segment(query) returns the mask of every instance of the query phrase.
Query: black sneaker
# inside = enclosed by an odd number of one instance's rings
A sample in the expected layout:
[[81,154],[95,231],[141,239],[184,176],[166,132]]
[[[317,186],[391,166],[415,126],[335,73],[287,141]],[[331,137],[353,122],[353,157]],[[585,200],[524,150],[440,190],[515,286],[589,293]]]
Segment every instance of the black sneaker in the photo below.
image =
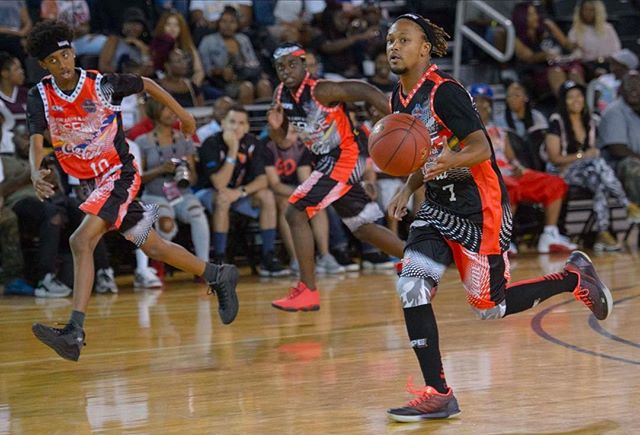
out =
[[569,257],[563,270],[575,273],[578,277],[578,283],[573,293],[576,298],[587,306],[598,320],[604,320],[609,316],[613,308],[612,296],[610,291],[598,276],[589,257],[584,253],[580,251],[574,251]]
[[239,306],[236,289],[239,274],[237,269],[234,265],[225,264],[221,265],[217,265],[218,272],[216,280],[208,283],[209,289],[209,294],[215,293],[218,299],[219,307],[219,315],[223,324],[230,324],[235,318],[238,312]]
[[285,266],[281,264],[279,260],[273,252],[268,252],[263,258],[258,268],[258,272],[260,276],[267,277],[276,277],[287,276],[291,274],[291,270]]
[[346,250],[342,249],[334,250],[333,254],[338,263],[346,269],[344,270],[348,272],[359,271],[359,266],[353,260]]
[[79,359],[81,349],[85,344],[84,342],[85,334],[82,328],[73,326],[72,324],[68,324],[62,329],[50,327],[39,323],[32,324],[32,331],[36,337],[42,342],[53,349],[60,356],[65,359],[75,361]]
[[362,255],[362,268],[365,270],[386,270],[393,269],[395,263],[391,260],[389,256],[379,251],[375,251],[377,252],[366,253]]

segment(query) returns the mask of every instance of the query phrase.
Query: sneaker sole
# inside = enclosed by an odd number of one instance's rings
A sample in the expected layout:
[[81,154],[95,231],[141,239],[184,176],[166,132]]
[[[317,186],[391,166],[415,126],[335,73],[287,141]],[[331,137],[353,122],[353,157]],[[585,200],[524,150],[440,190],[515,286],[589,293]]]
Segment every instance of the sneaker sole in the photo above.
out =
[[296,308],[288,308],[282,307],[272,303],[272,307],[283,311],[290,312],[296,312],[301,311],[306,312],[317,311],[321,308],[320,307],[319,305],[313,305],[308,307]]
[[[613,309],[613,302],[612,295],[609,289],[599,277],[595,271],[595,267],[593,276],[601,285],[603,289],[603,293],[604,293],[607,304],[607,314],[603,320],[609,317]],[[593,265],[592,261],[588,255],[582,251],[577,250],[572,252],[578,253],[582,255]]]
[[428,420],[446,419],[460,415],[462,411],[458,410],[459,411],[451,413],[445,412],[429,414],[428,416],[424,415],[416,416],[404,416],[392,414],[388,412],[387,413],[388,418],[394,421],[404,423],[418,422]]
[[65,349],[61,349],[56,346],[52,343],[49,343],[46,336],[42,334],[38,327],[38,324],[32,324],[32,331],[35,337],[43,343],[55,351],[58,355],[64,359],[72,361],[78,361],[80,354],[79,349],[77,352],[77,356],[74,348],[73,355],[70,355]]

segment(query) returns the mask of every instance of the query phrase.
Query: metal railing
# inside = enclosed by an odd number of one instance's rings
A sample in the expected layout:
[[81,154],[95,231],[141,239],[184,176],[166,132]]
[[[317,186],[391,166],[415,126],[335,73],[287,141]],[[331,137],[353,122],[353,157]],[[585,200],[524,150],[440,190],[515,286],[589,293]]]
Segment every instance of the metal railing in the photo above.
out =
[[[466,37],[499,62],[506,62],[513,56],[515,44],[515,30],[511,20],[506,17],[483,1],[479,0],[458,0],[456,12],[455,33],[453,60],[453,76],[458,77],[460,72],[462,49],[463,38]],[[505,51],[502,52],[488,42],[480,35],[473,30],[464,23],[466,12],[471,8],[475,8],[487,15],[506,29],[506,44]]]

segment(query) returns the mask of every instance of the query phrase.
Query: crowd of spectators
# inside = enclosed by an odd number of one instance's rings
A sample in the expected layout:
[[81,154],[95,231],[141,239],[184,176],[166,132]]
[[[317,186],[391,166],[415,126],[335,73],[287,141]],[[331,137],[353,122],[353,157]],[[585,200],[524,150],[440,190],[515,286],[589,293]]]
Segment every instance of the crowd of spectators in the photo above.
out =
[[[36,83],[44,73],[24,51],[24,39],[35,22],[42,19],[60,19],[73,28],[77,66],[104,72],[133,73],[155,78],[184,108],[212,107],[212,113],[189,139],[178,132],[174,113],[141,95],[128,96],[122,103],[122,119],[132,151],[141,170],[143,182],[142,201],[159,205],[158,233],[170,240],[185,226],[196,255],[204,260],[232,261],[228,247],[230,232],[239,216],[255,220],[261,255],[255,270],[262,276],[281,277],[298,271],[291,235],[284,214],[288,195],[311,173],[314,159],[291,128],[282,143],[271,142],[264,132],[254,135],[263,125],[253,126],[246,105],[270,103],[276,81],[270,58],[275,47],[284,42],[298,42],[307,48],[306,65],[312,75],[334,79],[361,78],[390,94],[396,82],[385,56],[385,33],[392,16],[373,2],[328,0],[199,1],[195,0],[19,0],[0,3],[0,277],[5,294],[29,294],[41,297],[66,297],[73,286],[64,268],[67,234],[79,225],[83,215],[77,208],[88,188],[86,181],[68,179],[57,170],[57,196],[42,203],[35,198],[28,173],[28,135],[25,122],[27,87]],[[622,46],[601,0],[577,0],[572,24],[565,33],[541,5],[526,1],[511,6],[516,38],[514,62],[496,66],[501,72],[511,69],[518,81],[506,82],[505,110],[495,114],[492,88],[483,83],[469,88],[492,139],[515,212],[520,203],[540,202],[544,210],[544,227],[537,246],[539,253],[575,248],[575,242],[562,235],[561,210],[573,186],[587,190],[593,198],[597,250],[611,251],[622,249],[615,235],[610,232],[609,203],[612,199],[627,208],[630,220],[640,221],[640,81],[637,55]],[[312,219],[318,254],[317,272],[338,273],[361,268],[353,261],[357,250],[363,268],[392,269],[394,260],[372,247],[358,245],[330,208]],[[369,161],[364,183],[367,192],[384,207],[404,181],[383,174]],[[96,292],[118,292],[105,243],[96,248]],[[137,250],[134,283],[136,287],[161,287],[161,265],[153,264]],[[381,116],[373,107],[353,107],[352,119],[365,157],[367,133]],[[425,14],[422,3],[409,1],[401,12],[411,8]],[[394,220],[386,224],[401,236],[403,231]],[[500,46],[500,35],[492,32],[491,41]],[[413,204],[419,204],[423,192],[418,192]],[[535,104],[551,101],[545,110]],[[24,258],[34,263],[26,268]]]

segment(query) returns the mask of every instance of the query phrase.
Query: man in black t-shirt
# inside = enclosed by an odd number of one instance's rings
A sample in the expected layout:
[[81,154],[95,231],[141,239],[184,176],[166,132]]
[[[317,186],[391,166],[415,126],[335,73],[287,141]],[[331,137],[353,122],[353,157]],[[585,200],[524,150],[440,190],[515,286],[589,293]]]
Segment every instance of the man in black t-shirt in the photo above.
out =
[[196,195],[211,214],[212,220],[214,251],[214,257],[218,262],[223,259],[226,251],[230,209],[253,218],[259,218],[262,241],[262,260],[257,270],[261,276],[286,276],[291,272],[281,265],[274,253],[276,233],[276,208],[274,194],[269,190],[264,168],[262,145],[256,137],[249,133],[249,121],[248,112],[241,106],[235,105],[228,112],[222,122],[222,131],[208,138],[199,149],[198,185],[201,189]]
[[[291,259],[290,268],[293,273],[299,273],[299,265],[296,257],[290,228],[285,215],[288,204],[288,199],[299,185],[303,183],[311,174],[313,161],[313,155],[299,139],[297,132],[293,126],[289,124],[286,137],[279,143],[270,139],[263,148],[265,171],[269,186],[275,195],[278,211],[278,219],[280,234]],[[326,210],[320,210],[310,221],[314,236],[319,252],[315,267],[317,273],[340,273],[346,271],[329,252],[329,224]]]
[[511,230],[511,215],[507,196],[490,141],[470,96],[460,84],[431,63],[431,54],[445,55],[448,35],[438,26],[415,14],[404,14],[396,19],[387,34],[387,56],[392,72],[399,75],[400,81],[394,90],[391,100],[392,111],[410,114],[425,125],[431,136],[431,151],[424,166],[409,177],[404,187],[391,201],[388,212],[392,218],[401,219],[407,213],[406,206],[412,193],[426,183],[426,197],[411,227],[404,253],[402,272],[397,284],[397,291],[401,299],[410,343],[418,359],[426,385],[415,393],[419,396],[403,407],[387,410],[391,419],[402,422],[451,417],[460,413],[457,401],[445,378],[439,346],[438,330],[431,302],[437,287],[448,265],[455,262],[467,295],[467,300],[481,319],[496,319],[528,309],[557,294],[571,292],[589,307],[598,320],[606,318],[612,310],[612,299],[609,290],[599,279],[589,258],[578,250],[573,253],[560,273],[508,285],[510,276],[507,251]]

